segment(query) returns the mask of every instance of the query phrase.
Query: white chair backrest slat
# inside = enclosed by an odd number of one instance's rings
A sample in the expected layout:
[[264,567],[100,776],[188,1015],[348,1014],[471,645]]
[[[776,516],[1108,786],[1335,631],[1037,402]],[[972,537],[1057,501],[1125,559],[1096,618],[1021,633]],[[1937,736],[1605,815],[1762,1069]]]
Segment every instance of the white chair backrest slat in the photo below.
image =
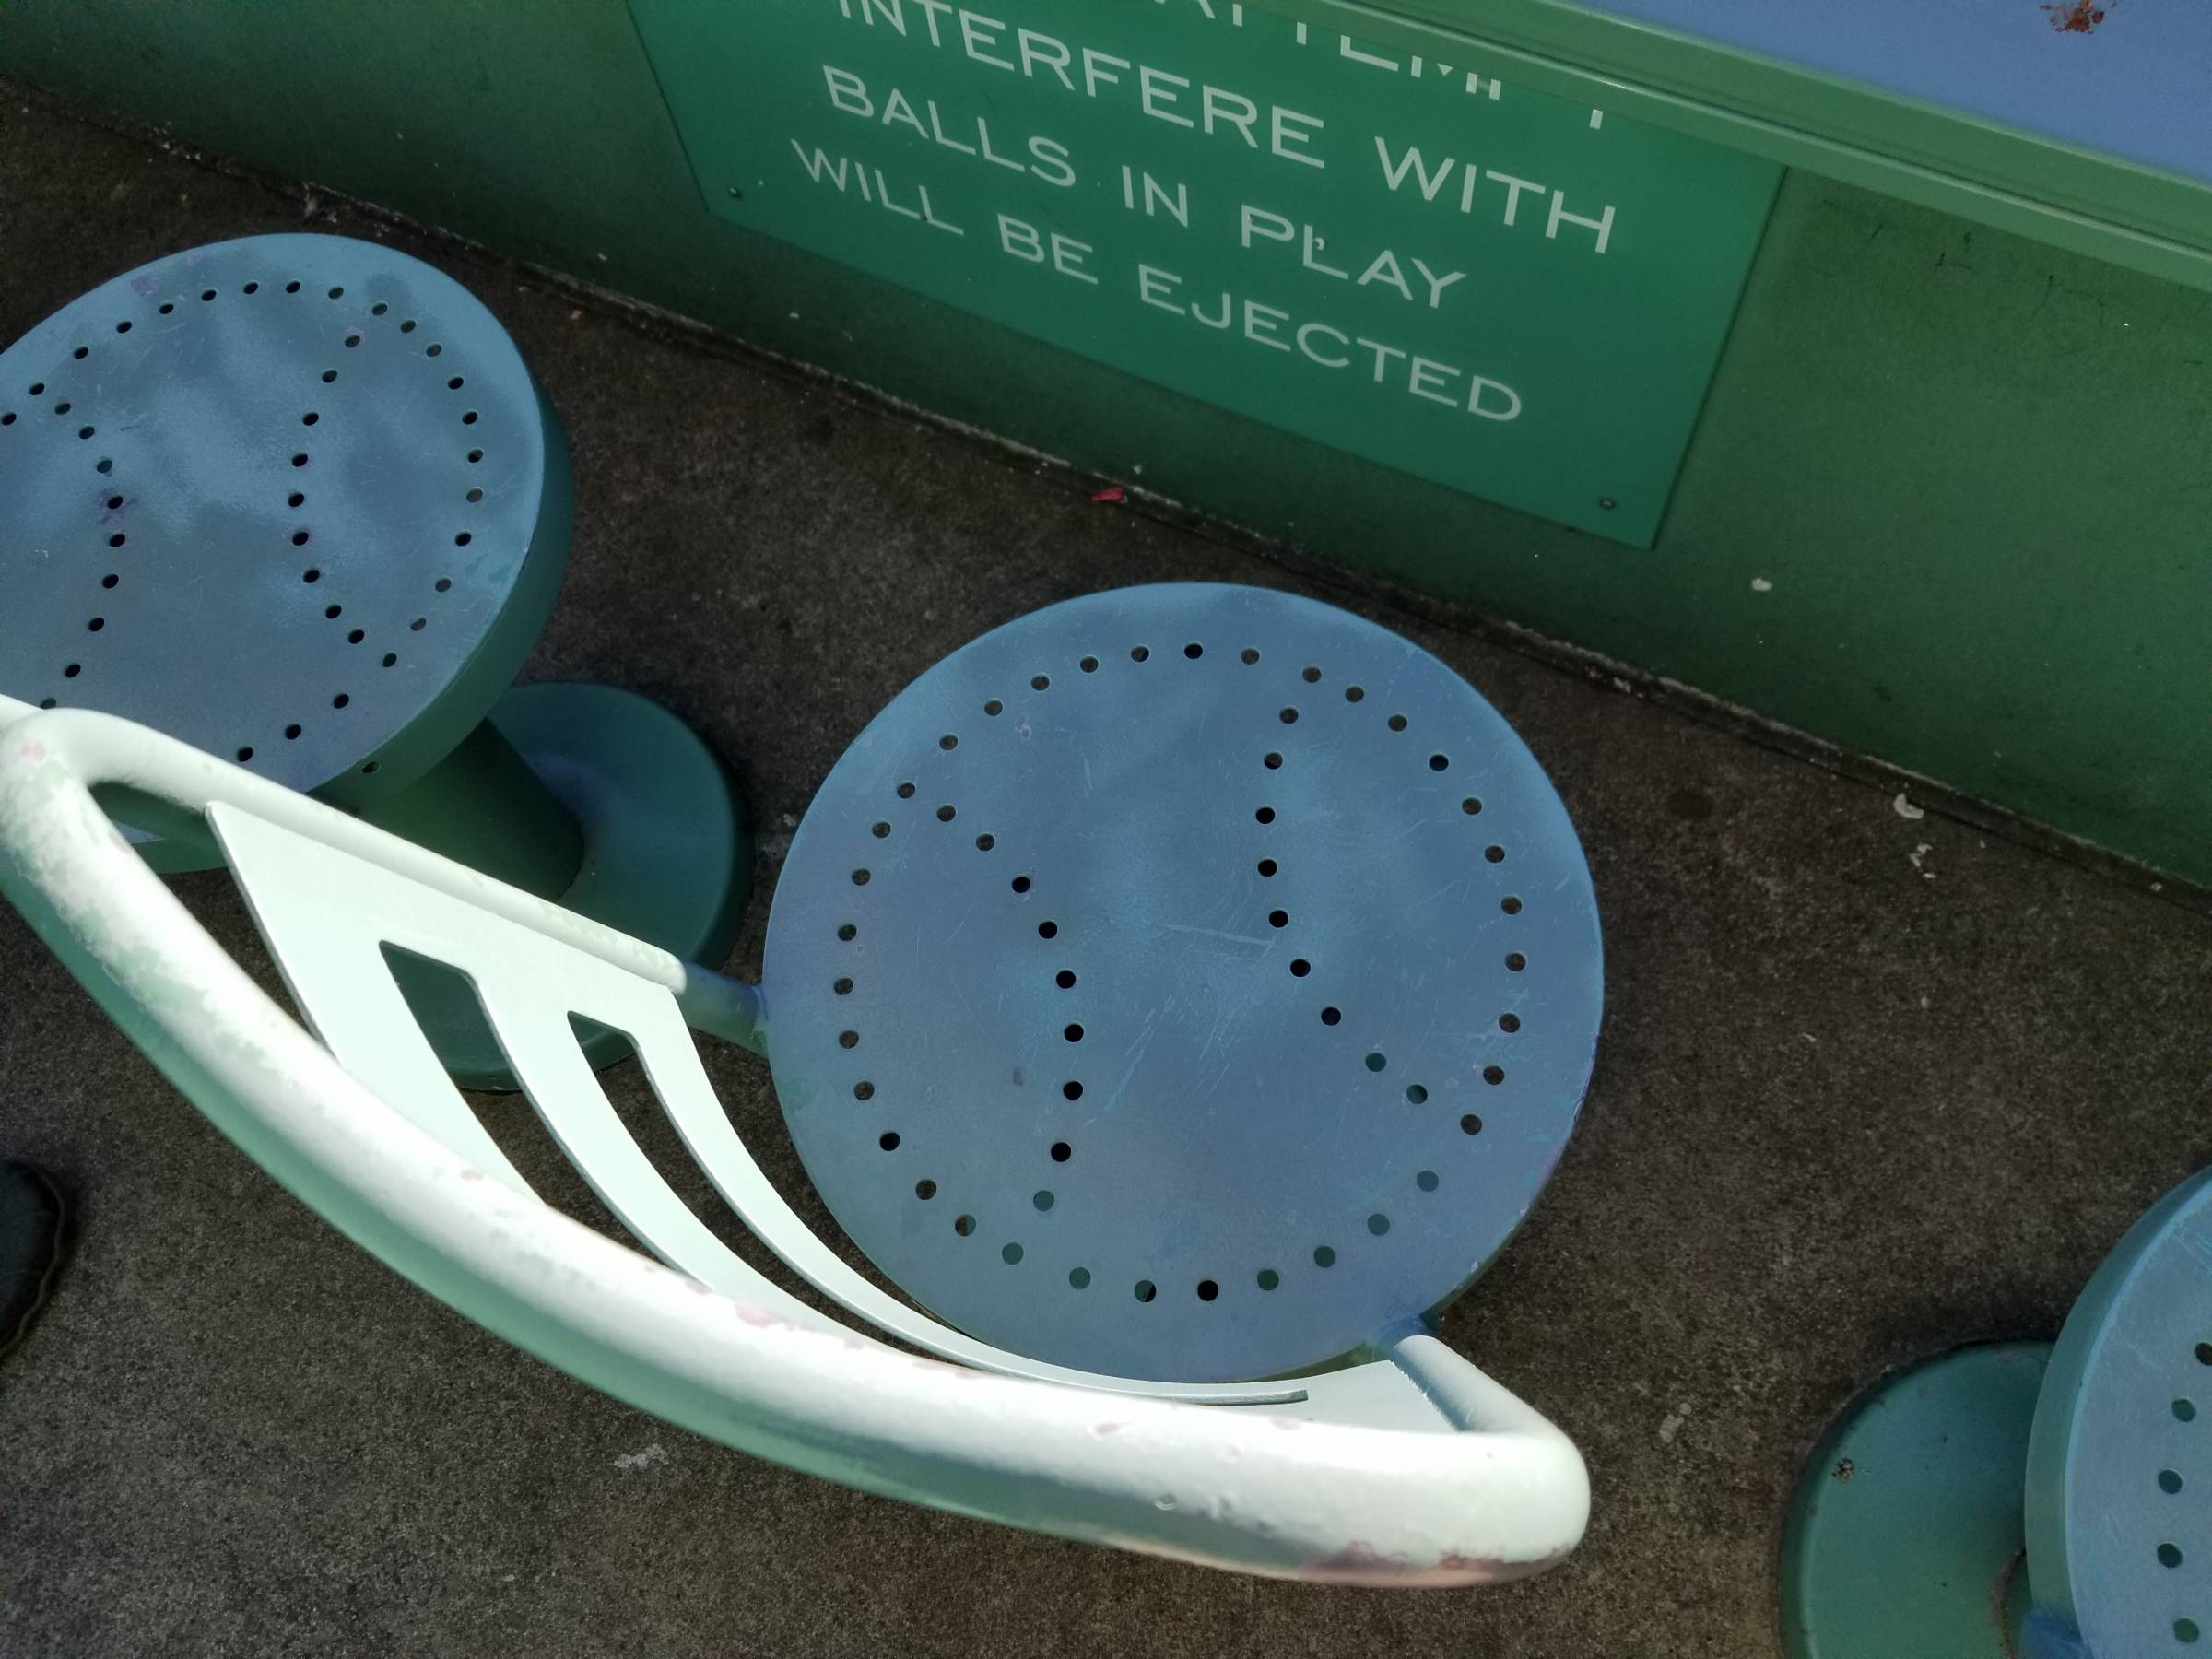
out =
[[905,1305],[850,1268],[786,1204],[736,1135],[713,1091],[671,990],[607,959],[230,805],[215,804],[208,815],[288,983],[342,1065],[423,1128],[521,1193],[531,1191],[448,1080],[398,991],[382,951],[388,945],[457,971],[468,979],[523,1089],[570,1161],[626,1229],[659,1259],[723,1294],[769,1303],[799,1324],[845,1330],[759,1274],[723,1243],[666,1182],[621,1122],[583,1057],[569,1018],[577,1015],[623,1032],[638,1049],[657,1098],[725,1201],[781,1260],[849,1311],[918,1348],[985,1370],[1098,1390],[1231,1406],[1288,1406],[1308,1396],[1302,1383],[1184,1384],[1112,1377],[1041,1363],[975,1340]]
[[206,814],[285,982],[311,1027],[347,1072],[412,1122],[521,1195],[535,1195],[463,1100],[410,1012],[381,949],[386,941],[430,956],[442,896],[228,805],[217,802]]

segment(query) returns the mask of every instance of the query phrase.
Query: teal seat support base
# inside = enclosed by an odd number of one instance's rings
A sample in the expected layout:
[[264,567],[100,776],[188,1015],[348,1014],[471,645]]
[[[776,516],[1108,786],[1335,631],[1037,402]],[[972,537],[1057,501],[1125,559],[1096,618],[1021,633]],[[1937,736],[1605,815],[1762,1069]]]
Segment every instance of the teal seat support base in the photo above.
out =
[[1803,1476],[1785,1523],[1782,1561],[1783,1645],[1790,1659],[2012,1659],[2020,1653],[2030,1601],[2024,1553],[2023,1500],[2030,1434],[2051,1347],[2045,1343],[2007,1343],[1957,1349],[1886,1378],[1854,1402],[1821,1441]]
[[[497,703],[485,729],[490,742],[465,744],[474,763],[509,777],[508,759],[544,796],[560,823],[524,846],[486,842],[481,821],[467,820],[474,787],[443,792],[409,811],[406,823],[376,813],[379,825],[688,960],[719,964],[733,944],[751,886],[751,841],[741,802],[726,769],[678,717],[637,694],[601,685],[556,684],[513,688]],[[445,975],[402,958],[394,966],[443,1065],[463,1087],[512,1091],[515,1079],[471,992]],[[596,1028],[583,1037],[585,1058],[597,1069],[629,1055],[631,1045],[618,1032]],[[558,828],[565,826],[578,854],[563,867]]]
[[[334,800],[365,820],[500,879],[546,897],[559,894],[574,879],[583,858],[583,839],[575,820],[488,720],[481,723],[417,780],[398,791],[356,806]],[[156,872],[171,876],[221,867],[220,855],[203,828],[162,818],[157,805],[118,793],[110,801],[141,856]]]
[[541,896],[556,896],[574,882],[584,858],[584,838],[576,819],[488,719],[421,779],[395,795],[361,809],[359,816],[369,822],[490,876]]

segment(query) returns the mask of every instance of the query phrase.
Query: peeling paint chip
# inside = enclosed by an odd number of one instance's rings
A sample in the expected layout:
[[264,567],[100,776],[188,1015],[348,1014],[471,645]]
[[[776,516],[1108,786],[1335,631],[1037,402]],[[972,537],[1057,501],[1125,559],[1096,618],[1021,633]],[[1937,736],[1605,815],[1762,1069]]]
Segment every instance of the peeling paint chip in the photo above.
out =
[[616,1467],[626,1470],[633,1470],[666,1462],[669,1455],[659,1442],[653,1442],[637,1453],[619,1454],[613,1460]]
[[2090,34],[2105,21],[2110,7],[2097,6],[2094,0],[2065,0],[2065,3],[2044,4],[2041,8],[2048,16],[2053,29],[2062,32]]
[[1910,802],[1907,793],[1901,792],[1897,794],[1892,803],[1893,809],[1900,818],[1912,821],[1925,819],[1926,811]]

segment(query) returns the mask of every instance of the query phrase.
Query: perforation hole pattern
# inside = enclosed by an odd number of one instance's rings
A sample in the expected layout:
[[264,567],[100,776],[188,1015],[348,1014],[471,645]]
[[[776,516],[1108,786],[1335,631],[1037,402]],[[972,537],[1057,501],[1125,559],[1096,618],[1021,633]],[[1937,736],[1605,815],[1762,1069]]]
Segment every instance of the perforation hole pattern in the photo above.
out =
[[[1598,1006],[1596,922],[1578,844],[1535,760],[1469,687],[1408,642],[1334,609],[1259,590],[1197,588],[1107,594],[1027,618],[957,653],[905,691],[826,782],[792,846],[770,925],[767,991],[780,1018],[769,1050],[795,1142],[825,1200],[864,1250],[925,1305],[982,1335],[1037,1357],[1134,1375],[1256,1376],[1348,1351],[1393,1319],[1448,1298],[1502,1241],[1547,1171],[1586,1084]],[[965,1234],[916,1218],[947,1198],[974,1227]]]
[[2086,1297],[2071,1318],[2059,1351],[2081,1366],[2077,1380],[2062,1376],[2057,1359],[2044,1395],[2057,1420],[2036,1426],[2041,1446],[2063,1448],[2064,1470],[2039,1460],[2030,1467],[2031,1491],[2059,1484],[2065,1500],[2040,1505],[2042,1516],[2061,1522],[2059,1536],[2031,1529],[2030,1546],[2039,1550],[2038,1584],[2067,1584],[2087,1653],[2185,1658],[2212,1647],[2212,1601],[2204,1573],[2212,1558],[2212,1324],[2204,1293],[2206,1258],[2212,1253],[2212,1174],[2199,1174],[2148,1213],[2121,1242],[2098,1278],[2113,1280],[2109,1300]]
[[501,618],[535,535],[546,467],[544,426],[529,375],[503,330],[477,300],[430,266],[380,247],[329,236],[273,236],[220,244],[145,266],[85,295],[0,354],[0,495],[10,500],[11,546],[41,546],[50,555],[29,572],[0,571],[16,602],[0,608],[0,689],[28,700],[96,708],[137,719],[296,788],[371,771],[376,757],[436,700]]

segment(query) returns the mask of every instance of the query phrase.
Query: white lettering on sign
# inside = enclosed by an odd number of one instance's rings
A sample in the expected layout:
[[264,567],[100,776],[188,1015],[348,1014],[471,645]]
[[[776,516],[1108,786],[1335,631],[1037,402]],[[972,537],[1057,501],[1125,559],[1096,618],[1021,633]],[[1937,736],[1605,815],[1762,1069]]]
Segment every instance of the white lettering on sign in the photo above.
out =
[[[1313,148],[1326,124],[1324,119],[1277,104],[1262,106],[1244,95],[1090,47],[1084,47],[939,0],[837,0],[841,16],[864,27],[886,29],[912,43],[1094,100],[1126,100],[1137,114],[1209,137],[1234,135],[1249,147],[1292,164],[1325,169],[1327,160]],[[1012,55],[1004,55],[1008,34],[1012,35]]]
[[1077,179],[1065,147],[1049,138],[1031,135],[1022,147],[1026,159],[994,150],[989,121],[982,115],[954,118],[954,126],[960,137],[947,134],[945,118],[936,101],[924,99],[927,125],[908,97],[897,88],[885,88],[879,105],[876,94],[860,76],[825,64],[824,74],[832,108],[887,127],[902,127],[936,145],[1018,172],[1029,172],[1048,183],[1061,187],[1072,186]]
[[1599,218],[1594,219],[1565,212],[1563,193],[1556,191],[1552,193],[1552,200],[1546,234],[1548,239],[1557,239],[1561,222],[1573,224],[1594,230],[1595,234],[1595,251],[1602,255],[1606,251],[1614,221],[1615,208],[1610,204],[1605,206]]
[[[1594,230],[1595,253],[1607,252],[1616,209],[1607,204],[1596,218],[1566,212],[1564,192],[1547,189],[1544,184],[1450,157],[1439,157],[1431,167],[1418,146],[1407,146],[1394,159],[1389,140],[1378,134],[1375,144],[1383,179],[1391,192],[1397,193],[1410,181],[1422,200],[1433,203],[1445,192],[1456,169],[1461,181],[1458,195],[1458,211],[1470,215],[1477,213],[1478,201],[1485,209],[1500,206],[1501,225],[1510,229],[1521,222],[1519,216],[1522,196],[1532,194],[1551,196],[1548,219],[1544,232],[1547,240],[1557,240],[1562,222]],[[1496,194],[1481,187],[1495,183],[1505,189],[1501,206]]]
[[1002,214],[997,217],[1002,248],[1008,253],[1032,264],[1044,265],[1049,257],[1053,267],[1063,275],[1096,286],[1100,279],[1082,267],[1095,250],[1092,246],[1056,232],[1042,233],[1036,228]]
[[[1095,291],[1100,306],[1129,303],[1350,382],[1490,424],[1518,421],[1525,403],[1512,384],[1465,363],[1466,347],[1396,344],[1394,331],[1329,317],[1330,295],[1376,297],[1410,323],[1446,312],[1480,318],[1480,254],[1465,245],[1470,235],[1535,240],[1567,258],[1605,257],[1617,229],[1617,206],[1527,176],[1505,154],[1465,154],[1498,145],[1475,127],[1451,151],[1371,133],[1376,172],[1363,176],[1358,150],[1333,149],[1327,120],[1173,65],[1053,34],[946,0],[833,0],[838,17],[912,59],[889,69],[877,49],[866,75],[830,62],[820,65],[823,112],[828,119],[963,159],[983,197],[941,205],[926,186],[830,147],[792,140],[804,181],[894,221],[961,238],[976,218],[995,228],[996,255],[1031,268],[1070,297]],[[1436,246],[1406,247],[1404,241],[1326,221],[1352,216],[1340,201],[1301,213],[1260,199],[1198,204],[1189,183],[1030,129],[1014,110],[1049,108],[1059,99],[1113,109],[1147,129],[1300,169],[1348,168],[1383,194],[1435,209]],[[1257,283],[1286,285],[1277,303],[1213,278],[1186,278],[1151,254],[1101,252],[1100,241],[1070,235],[1042,198],[1031,208],[988,199],[1006,191],[1107,186],[1118,173],[1120,207],[1134,222],[1253,262]],[[1313,36],[1300,23],[1295,39],[1365,73],[1387,74],[1496,100],[1500,88],[1463,65],[1381,51],[1346,37]],[[1011,106],[988,89],[994,76],[1014,76],[1047,96]],[[1213,0],[1174,0],[1233,28],[1246,27],[1241,5],[1218,11]]]
[[918,184],[913,187],[911,206],[900,205],[881,168],[873,170],[873,187],[869,167],[843,157],[832,158],[818,148],[810,149],[793,140],[802,166],[816,183],[830,183],[841,194],[846,193],[848,175],[858,196],[883,210],[955,235],[965,235],[964,229],[936,217],[927,188]]
[[1371,382],[1492,422],[1517,420],[1524,407],[1521,395],[1502,382],[1319,321],[1298,322],[1291,312],[1228,292],[1185,296],[1182,276],[1141,262],[1135,268],[1137,296],[1140,303],[1181,317],[1207,329],[1233,333],[1259,347],[1298,354],[1313,366],[1335,371],[1363,368],[1371,358]]
[[1147,217],[1156,217],[1163,213],[1186,229],[1190,224],[1190,204],[1187,185],[1178,182],[1171,193],[1148,172],[1139,174],[1127,164],[1121,167],[1124,206],[1133,211],[1138,209],[1137,188],[1140,176],[1143,194],[1142,210]]
[[[1778,163],[1497,77],[1508,61],[1488,45],[1371,18],[1379,40],[1289,17],[1279,0],[628,0],[709,213],[940,304],[1347,453],[1630,545],[1652,545],[1783,174]],[[1329,17],[1360,29],[1348,4]]]
[[[1300,225],[1280,215],[1246,204],[1241,209],[1241,245],[1252,250],[1254,238],[1301,246],[1303,268],[1364,287],[1379,282],[1395,290],[1410,302],[1418,298],[1394,251],[1384,248],[1356,279],[1349,270],[1324,264],[1316,256],[1326,244],[1312,225]],[[1433,271],[1420,257],[1411,256],[1409,261],[1425,284],[1425,301],[1430,309],[1441,309],[1444,290],[1467,277],[1465,271]]]

